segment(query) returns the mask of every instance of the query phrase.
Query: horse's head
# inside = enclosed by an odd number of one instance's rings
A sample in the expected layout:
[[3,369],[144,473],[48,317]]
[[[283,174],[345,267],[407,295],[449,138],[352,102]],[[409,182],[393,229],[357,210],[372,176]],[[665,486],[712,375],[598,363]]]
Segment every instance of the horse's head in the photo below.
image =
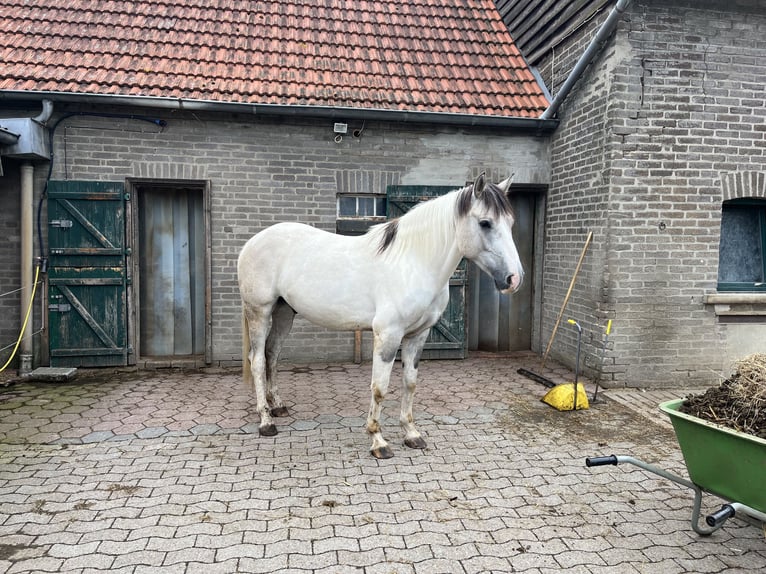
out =
[[510,187],[512,176],[499,184],[487,184],[483,173],[472,185],[459,192],[456,227],[458,248],[463,256],[477,264],[481,269],[493,278],[497,289],[505,293],[516,292],[522,284],[524,273],[520,259],[512,234],[514,215],[507,194]]

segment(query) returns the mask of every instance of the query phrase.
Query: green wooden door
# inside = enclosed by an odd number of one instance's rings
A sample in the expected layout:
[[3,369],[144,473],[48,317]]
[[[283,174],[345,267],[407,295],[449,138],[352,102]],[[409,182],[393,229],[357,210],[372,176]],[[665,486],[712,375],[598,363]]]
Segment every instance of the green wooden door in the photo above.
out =
[[123,182],[93,182],[51,181],[48,186],[49,254],[49,341],[51,366],[89,367],[126,365],[128,360],[127,314],[127,272],[125,239],[126,197]]
[[[461,359],[467,357],[466,316],[466,261],[462,260],[450,280],[450,298],[447,307],[438,322],[431,330],[423,351],[423,359]],[[389,219],[398,218],[420,202],[428,200],[456,189],[454,186],[387,186],[387,215]]]

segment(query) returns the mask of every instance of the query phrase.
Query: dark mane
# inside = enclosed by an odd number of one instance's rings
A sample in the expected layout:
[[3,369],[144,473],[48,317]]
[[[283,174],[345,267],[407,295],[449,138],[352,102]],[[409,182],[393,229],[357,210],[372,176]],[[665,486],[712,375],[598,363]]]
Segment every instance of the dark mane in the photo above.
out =
[[[479,200],[495,218],[507,215],[512,215],[513,211],[508,197],[497,184],[489,183],[484,187]],[[374,227],[380,230],[377,253],[382,254],[388,250],[396,241],[399,231],[399,218]],[[450,192],[458,195],[455,202],[456,217],[460,218],[465,217],[470,211],[474,198],[473,186],[470,185],[463,189]]]
[[398,231],[398,226],[399,220],[395,219],[383,225],[383,232],[379,247],[378,248],[378,254],[385,252],[388,247],[391,246],[396,238]]
[[[499,186],[493,183],[488,183],[484,188],[483,192],[480,199],[483,203],[494,216],[508,215],[512,215],[513,211],[507,195],[500,190]],[[473,186],[468,186],[459,192],[459,196],[456,205],[457,213],[458,217],[464,217],[469,213],[473,199]]]

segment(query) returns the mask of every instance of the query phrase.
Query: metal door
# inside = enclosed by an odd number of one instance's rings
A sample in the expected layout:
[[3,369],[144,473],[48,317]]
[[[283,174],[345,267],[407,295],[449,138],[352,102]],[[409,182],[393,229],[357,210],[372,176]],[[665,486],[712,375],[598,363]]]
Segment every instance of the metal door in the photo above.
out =
[[125,239],[125,203],[127,199],[123,182],[93,182],[51,181],[48,186],[49,252],[49,342],[51,366],[64,367],[117,366],[126,365],[128,361],[127,313],[127,273]]
[[[450,298],[447,307],[437,323],[431,330],[423,351],[423,359],[461,359],[467,357],[465,294],[466,286],[466,261],[462,260],[449,282]],[[391,219],[401,216],[419,203],[447,193],[454,190],[455,186],[387,186],[387,217]]]
[[137,232],[139,299],[139,357],[155,357],[202,356],[206,351],[206,291],[205,230],[202,187],[174,184],[142,183],[135,186],[138,208]]
[[525,271],[525,280],[520,290],[510,295],[498,293],[493,280],[472,263],[468,264],[468,349],[495,352],[526,350],[531,348],[533,313],[534,244],[536,203],[538,195],[532,192],[514,191],[509,197],[514,210],[515,222],[513,233],[515,243]]

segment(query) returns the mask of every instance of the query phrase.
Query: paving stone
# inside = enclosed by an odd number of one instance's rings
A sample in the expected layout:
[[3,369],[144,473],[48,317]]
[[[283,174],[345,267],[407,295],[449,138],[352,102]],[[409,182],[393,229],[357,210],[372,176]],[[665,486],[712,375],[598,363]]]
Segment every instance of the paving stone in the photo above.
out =
[[130,566],[144,566],[154,568],[161,566],[164,561],[166,553],[159,551],[149,551],[143,550],[136,552],[131,552],[126,554],[122,554],[115,557],[113,565],[114,569]]
[[323,554],[314,554],[294,553],[288,554],[288,565],[292,568],[304,570],[311,572],[315,569],[329,568],[337,564],[337,555],[333,552],[328,552]]
[[217,433],[221,431],[221,428],[216,424],[200,424],[194,426],[189,430],[193,435],[198,436],[212,435]]
[[351,551],[338,550],[337,554],[339,564],[349,565],[354,567],[364,569],[367,573],[367,568],[372,567],[378,564],[385,563],[385,552],[383,548],[379,548],[359,553],[357,550]]
[[[514,572],[515,570],[511,564],[511,559],[507,557],[483,556],[471,556],[457,562],[449,561],[453,564],[459,564],[466,573],[493,572]],[[422,564],[418,564],[418,574],[421,572],[421,566],[425,566],[427,563]],[[447,572],[456,570],[444,570]]]
[[61,572],[74,572],[88,570],[96,570],[104,572],[112,572],[111,567],[115,560],[114,556],[92,553],[66,559],[61,568]]
[[50,557],[41,557],[39,558],[34,558],[12,562],[10,568],[7,570],[8,574],[12,574],[24,572],[60,572],[61,565],[63,564],[63,560]]
[[82,437],[81,440],[84,444],[100,442],[108,440],[114,437],[114,433],[110,430],[105,430],[103,431],[91,432]]
[[384,561],[383,563],[379,563],[365,568],[365,574],[390,574],[394,573],[399,574],[416,574],[415,566],[409,563],[388,561]]
[[280,372],[291,417],[278,421],[280,434],[272,438],[259,437],[253,397],[241,391],[239,372],[222,369],[213,375],[164,371],[82,387],[76,382],[60,388],[22,383],[13,409],[0,410],[0,560],[0,571],[177,572],[390,573],[501,572],[599,574],[722,572],[760,572],[766,569],[766,548],[761,528],[736,519],[707,539],[697,536],[690,529],[691,495],[675,485],[634,468],[585,469],[583,459],[604,449],[645,458],[677,474],[686,470],[671,431],[615,401],[565,418],[540,403],[537,385],[518,378],[513,361],[470,358],[466,361],[424,362],[416,403],[418,421],[430,448],[413,451],[402,446],[398,422],[398,386],[394,384],[381,421],[396,457],[379,461],[369,456],[364,411],[369,400],[368,365],[311,365]]
[[65,559],[84,555],[93,554],[96,550],[100,543],[99,541],[79,544],[53,544],[47,551],[48,556]]
[[135,434],[136,437],[142,439],[148,439],[157,438],[164,435],[164,434],[168,433],[168,429],[163,426],[159,427],[153,427],[145,428],[138,430]]
[[297,421],[291,424],[290,428],[296,431],[304,431],[313,430],[319,427],[320,423],[317,421],[307,421]]
[[179,550],[172,550],[167,552],[163,563],[163,567],[170,566],[177,564],[185,565],[191,563],[200,563],[209,564],[214,563],[216,551],[212,549],[192,547]]

